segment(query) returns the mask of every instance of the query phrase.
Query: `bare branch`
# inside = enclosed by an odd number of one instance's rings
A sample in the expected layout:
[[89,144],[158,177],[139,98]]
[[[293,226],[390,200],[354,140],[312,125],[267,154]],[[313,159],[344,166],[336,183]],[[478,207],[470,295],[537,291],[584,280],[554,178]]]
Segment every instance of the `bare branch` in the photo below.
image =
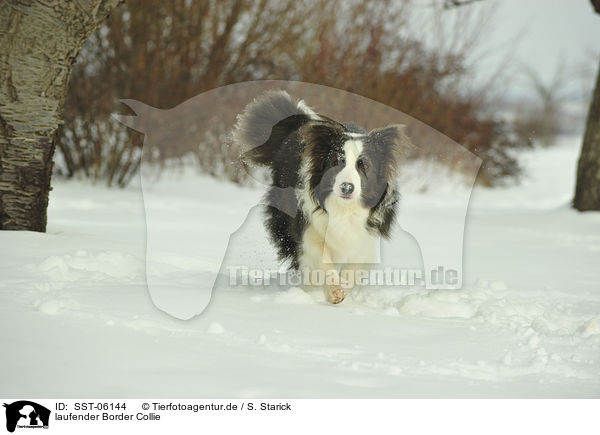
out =
[[[479,2],[484,0],[444,0],[443,7],[445,9],[451,9],[457,7],[465,6],[474,3]],[[591,0],[594,1],[600,1],[598,0]]]

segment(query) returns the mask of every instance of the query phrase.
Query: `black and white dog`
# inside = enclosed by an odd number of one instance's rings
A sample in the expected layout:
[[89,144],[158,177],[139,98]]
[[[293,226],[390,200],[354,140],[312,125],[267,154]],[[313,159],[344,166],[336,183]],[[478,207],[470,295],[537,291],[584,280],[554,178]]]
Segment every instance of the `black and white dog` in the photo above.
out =
[[322,284],[328,302],[339,303],[344,299],[349,286],[342,286],[339,278],[375,262],[378,256],[380,236],[389,237],[399,198],[396,179],[399,164],[410,144],[402,125],[393,125],[368,132],[355,125],[340,123],[316,113],[302,101],[295,101],[284,91],[271,91],[263,94],[250,103],[238,117],[233,138],[245,149],[250,149],[241,158],[247,164],[257,164],[269,167],[272,179],[267,198],[267,229],[282,261],[289,261],[292,268],[304,272],[323,271],[328,280]]

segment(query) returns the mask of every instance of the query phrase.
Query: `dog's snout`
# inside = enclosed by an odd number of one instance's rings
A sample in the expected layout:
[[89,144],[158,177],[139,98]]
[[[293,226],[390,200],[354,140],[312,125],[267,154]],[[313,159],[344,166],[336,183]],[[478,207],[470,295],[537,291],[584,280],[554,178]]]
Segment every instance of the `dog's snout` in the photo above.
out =
[[340,189],[343,195],[350,195],[354,190],[354,184],[348,182],[344,182],[340,184]]

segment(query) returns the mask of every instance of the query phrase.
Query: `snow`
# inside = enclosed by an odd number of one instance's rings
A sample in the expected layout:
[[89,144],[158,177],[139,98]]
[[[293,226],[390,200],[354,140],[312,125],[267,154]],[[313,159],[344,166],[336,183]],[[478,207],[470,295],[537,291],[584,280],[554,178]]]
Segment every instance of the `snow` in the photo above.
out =
[[[168,315],[155,306],[145,286],[146,219],[140,184],[121,191],[81,182],[56,181],[52,193],[47,234],[0,231],[0,340],[4,351],[0,363],[0,397],[535,397],[600,397],[600,213],[579,213],[569,208],[580,139],[565,137],[557,147],[520,152],[519,157],[528,170],[522,184],[493,189],[477,188],[473,191],[464,237],[464,283],[460,291],[387,286],[364,289],[337,306],[327,305],[320,293],[308,293],[295,286],[230,286],[222,279],[204,313],[184,322]],[[161,218],[172,219],[173,237],[186,255],[157,257],[156,272],[175,293],[218,269],[225,247],[218,244],[224,235],[240,228],[229,245],[228,260],[264,269],[278,269],[257,210],[240,226],[249,210],[260,201],[262,189],[233,186],[205,176],[168,176],[146,195],[169,195]],[[419,214],[422,226],[433,233],[442,231],[444,218],[435,212],[452,201],[452,192],[463,187],[458,179],[429,164],[405,170],[403,213]],[[404,264],[420,266],[419,248],[413,236],[400,230],[383,248],[384,258],[403,259]],[[162,309],[178,302],[161,294],[153,300]],[[429,169],[430,185],[410,181]],[[211,224],[198,230],[198,219]]]

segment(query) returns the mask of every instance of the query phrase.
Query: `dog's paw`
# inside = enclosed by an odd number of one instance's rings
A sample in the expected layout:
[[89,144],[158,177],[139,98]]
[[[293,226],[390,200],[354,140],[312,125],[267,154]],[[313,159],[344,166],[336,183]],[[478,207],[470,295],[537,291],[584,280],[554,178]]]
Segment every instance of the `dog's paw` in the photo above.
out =
[[343,289],[341,288],[336,288],[338,289],[333,289],[328,292],[327,298],[329,303],[334,304],[338,304],[342,302],[345,299],[346,295]]

